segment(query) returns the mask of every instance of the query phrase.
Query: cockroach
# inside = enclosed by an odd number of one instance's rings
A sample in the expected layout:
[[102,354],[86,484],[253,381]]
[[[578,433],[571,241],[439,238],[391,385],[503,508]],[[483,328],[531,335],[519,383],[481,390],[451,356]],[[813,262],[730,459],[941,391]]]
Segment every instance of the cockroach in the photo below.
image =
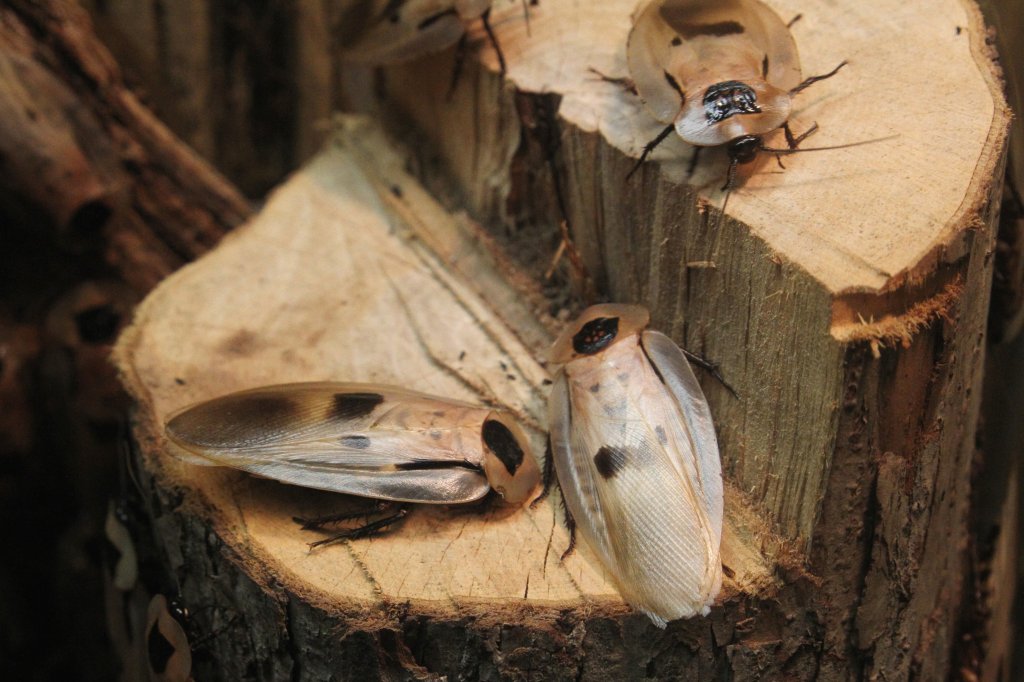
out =
[[[171,416],[165,429],[175,455],[194,464],[227,466],[289,484],[397,503],[460,504],[480,500],[492,489],[512,505],[525,502],[539,485],[540,473],[528,441],[514,418],[504,410],[481,407],[391,386],[330,382],[277,385],[234,393],[192,406]],[[401,507],[394,515],[314,544],[320,544],[377,531],[402,519],[407,512]],[[305,528],[318,528],[353,515],[302,521]]]
[[162,682],[189,682],[192,678],[192,650],[188,633],[189,629],[188,612],[179,599],[168,599],[164,594],[155,594],[151,600],[148,607],[145,632],[146,662],[151,680]]
[[408,61],[458,44],[460,56],[465,48],[467,24],[480,20],[496,53],[502,74],[506,73],[506,63],[490,22],[493,0],[364,0],[352,4],[341,20],[342,27],[354,38],[345,46],[344,55],[350,61],[377,64],[387,64]]
[[588,308],[557,340],[550,353],[551,362],[562,366],[555,377],[549,402],[550,449],[545,478],[549,484],[551,463],[561,489],[572,539],[577,528],[612,576],[625,600],[662,628],[668,621],[708,613],[722,582],[720,547],[723,519],[723,486],[717,441],[708,404],[683,351],[664,334],[647,329],[650,313],[638,305],[604,304]]
[[[793,97],[814,83],[834,76],[847,62],[843,61],[826,74],[803,78],[797,49],[788,25],[760,0],[648,0],[637,9],[627,45],[628,67],[637,92],[654,119],[668,124],[661,133],[646,145],[631,175],[674,130],[684,141],[696,147],[691,172],[701,147],[725,145],[730,164],[724,189],[732,187],[738,165],[750,163],[762,152],[783,155],[812,149],[799,149],[799,144],[817,128],[817,124],[796,136],[789,125]],[[764,145],[763,136],[782,127],[788,148],[772,148]],[[814,149],[835,149],[850,145]]]

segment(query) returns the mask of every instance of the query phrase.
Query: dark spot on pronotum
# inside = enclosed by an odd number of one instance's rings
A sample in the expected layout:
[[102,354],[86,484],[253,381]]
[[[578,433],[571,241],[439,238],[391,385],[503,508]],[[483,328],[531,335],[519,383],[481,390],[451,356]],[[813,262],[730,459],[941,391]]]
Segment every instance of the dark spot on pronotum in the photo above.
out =
[[546,378],[541,381],[542,385],[547,386],[554,384],[552,383],[554,382],[550,379]]
[[345,435],[340,440],[341,445],[351,448],[360,450],[369,448],[370,444],[370,438],[363,435]]
[[600,475],[606,480],[615,476],[625,468],[628,453],[623,449],[615,446],[606,446],[600,448],[593,458],[594,463]]
[[612,343],[618,334],[619,317],[608,318],[600,317],[589,321],[574,336],[572,342],[574,350],[578,353],[586,355],[592,355],[602,350]]
[[177,385],[182,386],[186,385],[186,381],[184,379],[177,377],[176,376],[174,380]]
[[147,639],[147,653],[150,667],[154,673],[163,674],[166,670],[169,662],[176,650],[174,646],[163,634],[160,630],[159,621],[153,623],[149,632]]
[[399,185],[392,185],[390,188],[391,194],[397,198],[403,198],[403,191]]
[[691,39],[700,36],[720,37],[741,34],[745,32],[743,25],[736,21],[723,21],[709,24],[688,24],[674,27],[681,35],[687,39]]
[[710,123],[716,123],[735,115],[761,113],[754,90],[748,85],[739,81],[725,81],[709,86],[706,91],[703,100],[706,117]]
[[366,392],[354,392],[352,393],[337,393],[334,397],[334,402],[330,416],[336,419],[354,419],[366,416],[385,400],[380,393]]
[[421,21],[417,26],[417,30],[423,30],[429,27],[446,16],[452,15],[453,16],[458,16],[456,10],[454,8],[442,11],[428,17]]
[[119,327],[121,317],[111,305],[103,304],[88,308],[76,314],[74,318],[79,337],[85,342],[92,345],[111,343],[114,339]]
[[673,47],[678,46],[682,44],[682,40],[679,35],[672,37],[671,44]]
[[592,384],[589,389],[591,393],[597,394],[600,390],[600,382]]
[[665,430],[663,426],[657,425],[655,428],[655,432],[658,439],[660,443],[664,445],[667,444],[667,435]]
[[522,463],[524,456],[523,450],[513,434],[504,424],[496,420],[488,419],[483,423],[482,435],[483,441],[489,449],[503,464],[510,475],[514,475],[517,470]]

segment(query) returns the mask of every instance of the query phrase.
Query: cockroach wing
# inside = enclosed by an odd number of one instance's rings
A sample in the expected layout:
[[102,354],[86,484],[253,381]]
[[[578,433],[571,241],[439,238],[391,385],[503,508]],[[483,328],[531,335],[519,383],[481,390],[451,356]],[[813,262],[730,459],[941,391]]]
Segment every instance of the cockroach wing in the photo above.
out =
[[646,355],[674,397],[694,446],[695,468],[700,484],[699,489],[707,515],[707,520],[714,542],[714,553],[717,560],[723,524],[723,486],[720,457],[711,413],[703,392],[688,362],[676,344],[661,332],[647,330],[642,334],[641,343]]
[[388,64],[408,61],[446,48],[456,43],[465,32],[464,19],[457,13],[454,0],[378,0],[351,4],[338,21],[342,32],[343,58],[349,61],[372,64]]
[[480,466],[482,460],[481,427],[488,410],[452,401],[442,401],[420,393],[370,384],[308,383],[265,387],[233,394],[196,405],[172,416],[165,427],[175,455],[209,460],[205,463],[231,467],[285,483],[336,492],[397,501],[453,504],[480,499],[491,489]]
[[627,46],[627,57],[630,73],[639,94],[647,108],[657,121],[667,123],[672,122],[680,112],[683,104],[680,93],[672,86],[666,77],[666,73],[676,77],[668,71],[672,58],[672,41],[677,35],[658,15],[662,0],[651,0],[639,8],[634,15],[634,24],[629,36]]

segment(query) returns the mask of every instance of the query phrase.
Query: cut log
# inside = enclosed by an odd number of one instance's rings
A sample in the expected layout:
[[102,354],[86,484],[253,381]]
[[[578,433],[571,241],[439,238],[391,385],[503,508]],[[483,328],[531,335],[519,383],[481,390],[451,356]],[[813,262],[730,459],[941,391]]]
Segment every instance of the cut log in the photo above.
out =
[[[533,434],[537,453],[543,451],[547,373],[537,359],[552,337],[533,313],[537,298],[523,297],[496,276],[476,234],[444,211],[402,170],[404,161],[366,121],[347,120],[336,143],[278,190],[258,217],[205,258],[170,277],[140,306],[134,326],[119,341],[116,360],[139,407],[135,432],[143,444],[143,471],[153,471],[166,504],[171,491],[184,491],[184,504],[156,522],[163,542],[174,550],[171,565],[191,603],[233,609],[245,622],[272,619],[276,626],[258,636],[270,638],[256,647],[226,655],[216,643],[218,675],[230,677],[252,664],[253,651],[280,645],[279,621],[297,603],[318,613],[290,626],[288,637],[320,648],[319,661],[289,652],[312,678],[328,677],[348,655],[322,620],[332,613],[348,631],[380,636],[379,630],[417,629],[462,631],[468,618],[482,634],[512,623],[529,633],[549,631],[560,617],[585,622],[629,613],[593,555],[585,547],[561,564],[568,537],[550,501],[533,510],[489,505],[469,509],[420,508],[398,529],[382,537],[310,552],[307,543],[318,538],[301,532],[291,517],[326,514],[346,504],[344,497],[270,483],[235,472],[191,466],[172,460],[161,435],[163,422],[175,409],[234,390],[300,380],[364,381],[394,384],[438,395],[510,406]],[[746,599],[766,597],[779,584],[770,568],[783,549],[734,490],[729,492],[723,559],[730,577],[721,599],[739,609]],[[212,537],[204,529],[212,529],[222,550],[213,571],[253,581],[274,598],[244,604],[209,582],[194,563]],[[631,616],[632,627],[643,633],[646,616]],[[713,659],[699,656],[691,665],[708,666]],[[694,625],[669,636],[694,635]],[[568,634],[549,632],[552,644]],[[483,649],[473,652],[482,665]]]

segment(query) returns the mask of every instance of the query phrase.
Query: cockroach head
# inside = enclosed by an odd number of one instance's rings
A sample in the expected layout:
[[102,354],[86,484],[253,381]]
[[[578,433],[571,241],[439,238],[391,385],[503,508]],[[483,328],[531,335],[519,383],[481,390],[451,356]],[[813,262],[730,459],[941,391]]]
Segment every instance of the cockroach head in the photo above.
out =
[[540,473],[529,442],[515,420],[507,412],[496,410],[488,414],[483,423],[481,436],[484,450],[483,469],[490,486],[510,504],[520,504],[530,497],[540,482]]
[[763,142],[761,136],[757,135],[744,135],[731,140],[727,145],[727,151],[730,161],[737,164],[745,164],[754,161],[758,153],[763,147]]
[[649,322],[649,312],[643,306],[623,304],[599,304],[586,309],[573,324],[567,327],[552,347],[549,357],[553,363],[564,364],[575,358],[596,355],[621,339],[629,337],[646,328]]

